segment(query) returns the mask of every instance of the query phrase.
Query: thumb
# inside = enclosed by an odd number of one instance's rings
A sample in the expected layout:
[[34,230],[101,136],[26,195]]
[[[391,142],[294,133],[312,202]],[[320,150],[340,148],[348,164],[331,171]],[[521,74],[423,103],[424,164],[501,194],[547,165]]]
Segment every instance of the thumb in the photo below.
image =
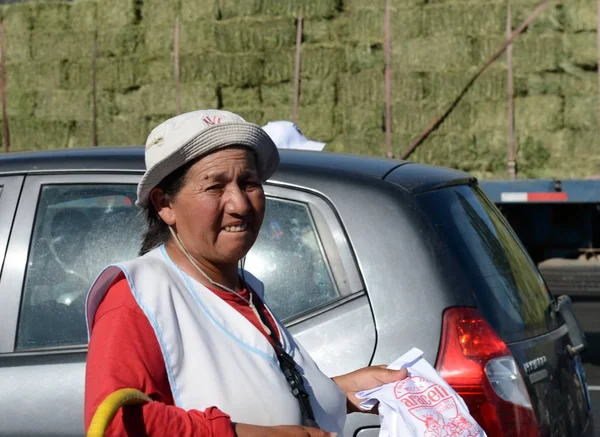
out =
[[381,368],[380,372],[378,374],[378,379],[383,383],[389,383],[399,381],[406,378],[408,374],[407,369],[394,370],[385,368],[385,369]]

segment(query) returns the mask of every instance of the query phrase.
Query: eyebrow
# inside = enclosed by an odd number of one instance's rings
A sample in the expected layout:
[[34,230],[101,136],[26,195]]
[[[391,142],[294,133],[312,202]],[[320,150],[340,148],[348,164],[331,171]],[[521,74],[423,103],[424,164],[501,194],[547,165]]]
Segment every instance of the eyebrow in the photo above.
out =
[[[208,180],[212,180],[220,182],[228,181],[229,179],[228,175],[224,172],[207,172],[201,180],[207,181]],[[240,174],[239,179],[246,179],[255,177],[258,178],[258,171],[246,170]]]

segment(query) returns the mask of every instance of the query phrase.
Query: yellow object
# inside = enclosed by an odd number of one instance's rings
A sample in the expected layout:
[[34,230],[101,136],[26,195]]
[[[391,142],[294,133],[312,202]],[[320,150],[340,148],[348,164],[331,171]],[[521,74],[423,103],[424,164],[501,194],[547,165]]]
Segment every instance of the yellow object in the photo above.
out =
[[125,388],[116,391],[109,395],[98,407],[92,419],[87,433],[87,437],[104,437],[106,430],[119,408],[128,405],[135,405],[144,404],[152,401],[152,399],[142,392],[136,389],[129,388]]

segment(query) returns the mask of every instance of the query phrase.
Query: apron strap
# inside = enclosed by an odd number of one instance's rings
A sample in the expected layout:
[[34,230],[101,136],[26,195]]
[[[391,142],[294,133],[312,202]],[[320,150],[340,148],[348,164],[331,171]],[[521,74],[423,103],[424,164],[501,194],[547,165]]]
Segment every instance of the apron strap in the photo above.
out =
[[[268,318],[265,314],[263,305],[256,306],[256,311],[264,325],[269,328],[269,335],[275,345],[275,349],[281,369],[290,387],[292,393],[299,403],[305,426],[319,428],[314,416],[314,412],[310,403],[310,397],[305,387],[303,378],[298,370],[297,365],[292,357],[284,349],[279,338],[276,333]],[[254,292],[249,289],[250,294]]]

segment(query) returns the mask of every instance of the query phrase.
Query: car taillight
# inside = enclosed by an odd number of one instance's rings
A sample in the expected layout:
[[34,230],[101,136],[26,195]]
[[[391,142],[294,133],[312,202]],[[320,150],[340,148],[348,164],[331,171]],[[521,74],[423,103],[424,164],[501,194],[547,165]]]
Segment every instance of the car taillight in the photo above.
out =
[[513,356],[505,343],[475,308],[455,307],[444,311],[442,341],[436,367],[441,376],[449,383],[464,400],[473,416],[485,431],[488,437],[515,436],[525,436],[530,437],[538,435],[538,425],[525,384]]

